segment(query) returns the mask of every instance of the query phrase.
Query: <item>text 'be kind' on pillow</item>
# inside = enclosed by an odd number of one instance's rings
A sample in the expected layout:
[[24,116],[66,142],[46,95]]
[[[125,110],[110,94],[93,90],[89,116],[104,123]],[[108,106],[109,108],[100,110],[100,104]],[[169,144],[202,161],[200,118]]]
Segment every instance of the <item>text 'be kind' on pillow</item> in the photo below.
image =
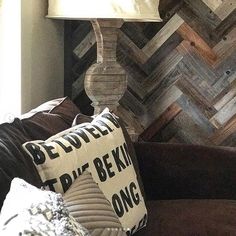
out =
[[114,115],[110,113],[106,108],[102,113],[95,117],[91,123],[85,123],[75,126],[56,135],[44,141],[41,140],[28,142],[22,146],[33,159],[35,165],[39,172],[41,178],[45,185],[51,190],[62,193],[66,191],[75,179],[87,169],[92,174],[93,178],[111,204],[119,219],[123,227],[128,231],[133,233],[146,225],[147,217],[147,212],[142,194],[140,190],[137,178],[119,122]]

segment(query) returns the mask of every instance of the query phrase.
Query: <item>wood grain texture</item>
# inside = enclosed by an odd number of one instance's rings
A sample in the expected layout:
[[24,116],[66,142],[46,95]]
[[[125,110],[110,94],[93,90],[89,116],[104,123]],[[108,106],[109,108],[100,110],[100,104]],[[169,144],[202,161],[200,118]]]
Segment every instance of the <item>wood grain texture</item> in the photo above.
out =
[[222,20],[224,20],[236,7],[236,1],[234,0],[224,0],[222,4],[220,4],[218,8],[216,8],[215,12],[218,17]]
[[222,0],[203,0],[204,3],[213,11],[214,11],[222,4]]
[[[120,105],[118,109],[128,124],[133,125],[134,130],[140,135],[140,140],[177,143],[194,143],[212,145],[221,145],[236,146],[236,40],[236,29],[235,25],[236,19],[236,1],[226,0],[169,0],[160,2],[160,14],[163,19],[162,23],[147,23],[125,22],[118,33],[117,59],[128,75],[128,88],[120,101]],[[96,44],[91,27],[88,22],[80,21],[66,22],[69,34],[65,38],[66,72],[67,76],[65,82],[68,87],[65,91],[72,91],[70,95],[84,112],[91,113],[91,109],[88,105],[90,101],[85,97],[83,82],[85,70],[95,61],[96,53]]]

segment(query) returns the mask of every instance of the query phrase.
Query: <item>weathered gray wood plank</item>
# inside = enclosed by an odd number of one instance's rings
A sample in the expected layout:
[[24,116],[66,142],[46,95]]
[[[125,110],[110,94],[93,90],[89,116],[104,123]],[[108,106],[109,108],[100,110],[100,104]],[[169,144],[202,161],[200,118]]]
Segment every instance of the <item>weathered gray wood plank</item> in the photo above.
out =
[[147,43],[143,49],[144,53],[150,57],[151,56],[155,53],[171,35],[184,23],[183,19],[177,14],[175,14],[160,31]]
[[202,128],[202,133],[208,135],[212,134],[215,130],[214,126],[210,123],[208,119],[203,115],[196,105],[194,105],[191,101],[186,95],[182,95],[177,101],[177,102],[182,109],[191,119],[196,124],[200,127]]
[[210,121],[218,128],[221,127],[229,121],[236,113],[236,97],[235,97],[232,99],[221,108],[219,112],[214,115]]

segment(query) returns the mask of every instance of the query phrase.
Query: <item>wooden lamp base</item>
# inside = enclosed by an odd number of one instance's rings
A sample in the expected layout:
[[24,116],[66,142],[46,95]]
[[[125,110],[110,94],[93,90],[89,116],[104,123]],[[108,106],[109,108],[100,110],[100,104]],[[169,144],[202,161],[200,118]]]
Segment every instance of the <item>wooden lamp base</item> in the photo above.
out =
[[102,111],[106,107],[115,112],[119,104],[119,101],[122,97],[127,87],[127,76],[125,71],[116,60],[116,53],[117,43],[118,29],[122,26],[123,22],[122,20],[93,20],[92,23],[96,38],[97,42],[97,63],[93,64],[87,71],[85,77],[85,83],[84,81],[85,90],[88,96],[92,101],[92,105],[94,108],[94,113],[96,114]]

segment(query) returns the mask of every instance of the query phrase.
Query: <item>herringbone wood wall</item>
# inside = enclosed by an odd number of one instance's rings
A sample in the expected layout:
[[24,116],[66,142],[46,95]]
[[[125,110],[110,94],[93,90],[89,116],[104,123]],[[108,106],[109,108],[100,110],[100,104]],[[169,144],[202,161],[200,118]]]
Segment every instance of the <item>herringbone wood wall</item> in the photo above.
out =
[[[132,123],[142,140],[166,142],[176,142],[202,144],[236,146],[236,26],[236,0],[186,0],[182,1],[172,0],[161,0],[160,7],[160,13],[164,23],[125,23],[120,30],[117,58],[119,62],[125,69],[128,74],[128,88],[120,103],[119,112],[123,114],[128,123]],[[76,102],[83,112],[91,114],[92,110],[90,102],[85,93],[83,83],[85,71],[96,59],[96,45],[94,33],[89,22],[81,21],[65,22],[65,94],[70,96]]]

